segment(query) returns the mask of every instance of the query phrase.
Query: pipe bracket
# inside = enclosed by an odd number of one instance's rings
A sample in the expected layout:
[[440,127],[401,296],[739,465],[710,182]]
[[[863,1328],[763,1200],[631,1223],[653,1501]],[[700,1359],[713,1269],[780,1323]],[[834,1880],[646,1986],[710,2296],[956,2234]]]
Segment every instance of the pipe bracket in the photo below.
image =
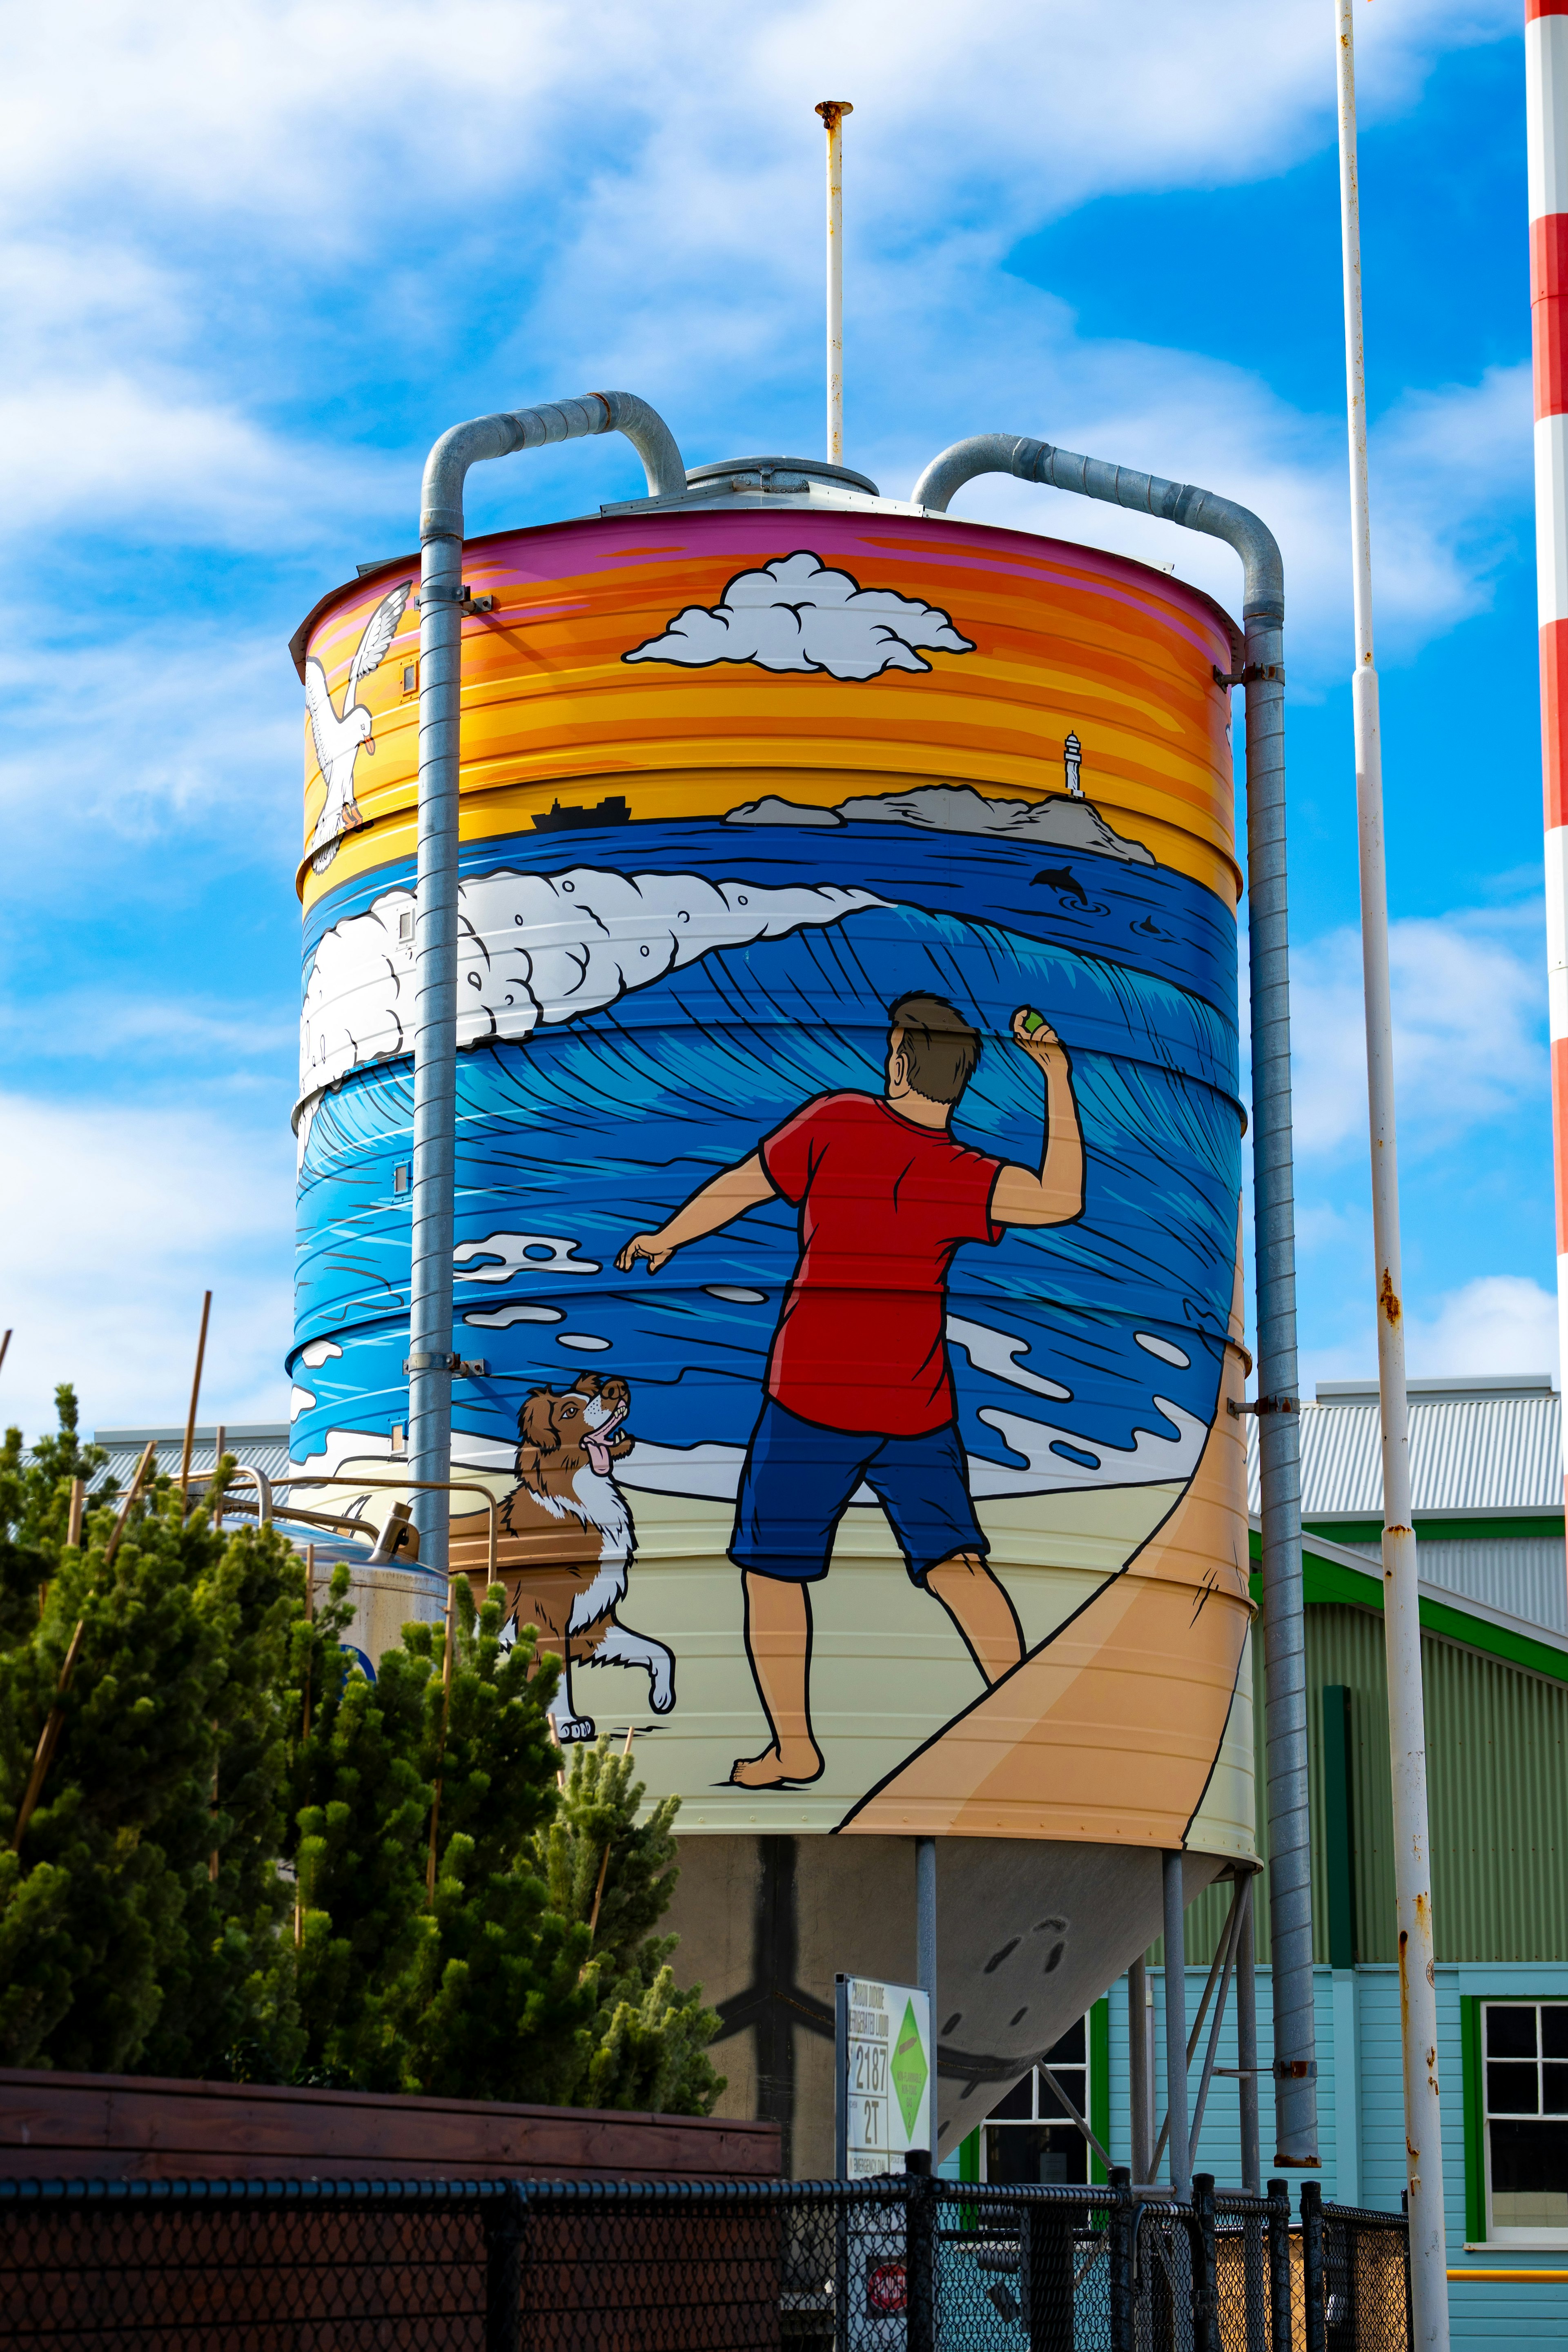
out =
[[494,609],[496,600],[493,594],[476,594],[468,583],[446,585],[432,583],[416,591],[411,602],[417,610],[424,604],[449,604],[468,612],[485,613]]

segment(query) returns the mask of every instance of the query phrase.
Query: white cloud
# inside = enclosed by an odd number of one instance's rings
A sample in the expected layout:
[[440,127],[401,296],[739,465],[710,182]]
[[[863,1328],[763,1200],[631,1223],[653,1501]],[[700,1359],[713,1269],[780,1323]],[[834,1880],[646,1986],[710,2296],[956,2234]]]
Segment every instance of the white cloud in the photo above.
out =
[[1559,1372],[1559,1338],[1556,1297],[1526,1276],[1486,1276],[1472,1280],[1440,1299],[1432,1317],[1409,1316],[1406,1333],[1408,1369],[1410,1376],[1470,1378],[1489,1374]]
[[[294,1039],[297,1026],[281,1003],[226,1003],[212,999],[142,996],[124,989],[107,977],[97,986],[50,995],[44,1018],[50,1057],[98,1062],[122,1077],[129,1066],[171,1073],[182,1066],[198,1065],[211,1084],[243,1083],[256,1073],[251,1066],[277,1064]],[[0,1030],[7,1030],[23,1047],[40,1021],[37,1003],[0,1003]]]
[[[998,270],[1016,237],[1095,195],[1271,174],[1323,142],[1331,121],[1320,0],[1276,0],[1262,45],[1251,1],[1056,0],[1044,21],[1020,0],[988,0],[954,41],[951,11],[931,0],[763,5],[741,20],[711,0],[651,15],[621,0],[342,0],[145,9],[102,0],[81,17],[15,19],[0,105],[0,200],[16,222],[0,276],[17,314],[0,473],[18,520],[137,518],[142,528],[236,546],[313,544],[334,516],[410,514],[430,394],[425,376],[405,455],[347,454],[357,424],[340,425],[335,457],[282,415],[302,394],[385,422],[389,319],[403,344],[452,338],[451,289],[419,242],[433,228],[442,265],[490,233],[516,329],[466,358],[466,392],[480,410],[621,375],[672,408],[678,426],[700,441],[734,382],[793,377],[817,334],[820,130],[810,109],[822,86],[855,88],[850,133],[851,430],[900,491],[951,429],[1026,429],[1250,496],[1287,538],[1296,611],[1309,614],[1326,536],[1337,612],[1345,563],[1339,419],[1300,419],[1237,372],[1126,345],[1080,348],[1062,309]],[[1408,103],[1438,54],[1516,29],[1505,0],[1415,0],[1362,16],[1361,87],[1365,120]],[[1415,416],[1405,424],[1436,467],[1415,530],[1430,562],[1402,558],[1394,494],[1380,515],[1388,620],[1407,598],[1440,623],[1477,593],[1451,548],[1445,484],[1476,464],[1477,436],[1448,447]],[[1236,588],[1228,556],[1191,551],[1204,583]],[[527,196],[528,239],[487,229]],[[1075,504],[1086,536],[1136,527]],[[984,421],[970,414],[980,382],[1010,413]],[[1458,525],[1484,511],[1486,483],[1468,488]],[[1020,520],[1047,527],[1038,493]]]
[[0,1321],[16,1328],[5,1371],[0,1419],[20,1423],[30,1435],[52,1424],[54,1384],[69,1380],[79,1391],[83,1425],[169,1425],[184,1419],[203,1289],[215,1292],[203,1391],[203,1419],[287,1421],[288,1381],[281,1367],[291,1333],[292,1197],[289,1135],[280,1120],[252,1131],[205,1110],[83,1108],[14,1093],[0,1098],[6,1149],[0,1160]]
[[303,702],[286,652],[277,638],[221,627],[209,619],[174,615],[153,625],[118,631],[106,641],[68,636],[47,643],[15,640],[0,655],[0,687],[7,709],[6,743],[0,754],[0,799],[19,821],[58,829],[63,819],[82,822],[90,835],[147,839],[178,818],[198,843],[220,812],[226,819],[242,808],[247,835],[268,824],[283,856],[300,831]]
[[[1451,1147],[1466,1131],[1542,1094],[1547,1085],[1544,963],[1533,909],[1500,913],[1468,910],[1439,919],[1404,919],[1390,927],[1390,960],[1394,988],[1396,1097],[1402,1143]],[[1366,1134],[1365,1037],[1359,932],[1346,928],[1292,950],[1291,1018],[1295,1138],[1303,1156],[1325,1155]]]
[[[908,225],[910,191],[930,190],[947,212],[969,201],[988,212],[1016,186],[1018,209],[1074,203],[1104,190],[1278,170],[1320,126],[1331,105],[1321,6],[1313,0],[1275,0],[1263,42],[1252,0],[1128,0],[1113,12],[1090,0],[1056,0],[1044,15],[1021,0],[997,0],[966,17],[960,40],[942,0],[775,0],[740,17],[713,0],[654,13],[610,0],[233,0],[220,11],[175,0],[151,13],[129,0],[91,0],[70,17],[12,9],[0,116],[0,190],[20,212],[89,204],[108,191],[227,217],[282,220],[320,246],[350,243],[389,204],[400,210],[437,195],[454,205],[561,175],[582,150],[582,99],[594,98],[623,168],[578,177],[584,194],[611,207],[637,179],[709,196],[700,212],[681,204],[688,236],[744,238],[754,255],[778,223],[770,173],[798,146],[821,152],[811,105],[830,83],[855,96],[850,168],[873,211]],[[1368,120],[1409,98],[1436,50],[1514,31],[1517,11],[1504,0],[1411,0],[1399,13],[1365,11],[1358,27],[1362,106]]]
[[920,647],[961,655],[973,651],[973,643],[954,629],[947,614],[890,590],[861,586],[851,575],[825,565],[813,551],[803,550],[731,579],[716,608],[688,607],[671,621],[663,634],[626,653],[626,662],[654,661],[696,667],[751,663],[771,671],[826,671],[837,678],[868,679],[889,668],[918,672],[930,671]]
[[[887,487],[900,497],[944,442],[978,430],[1026,433],[1075,451],[1218,490],[1261,515],[1279,541],[1285,567],[1288,660],[1298,685],[1347,675],[1352,667],[1349,491],[1343,418],[1294,409],[1255,374],[1202,355],[1130,343],[1089,342],[1050,299],[1012,288],[1005,299],[955,294],[967,315],[959,351],[985,350],[988,382],[984,413],[978,412],[970,370],[925,348],[935,321],[914,314],[899,322],[932,425],[925,440],[913,443],[907,410],[886,468]],[[1387,666],[1486,605],[1500,562],[1528,539],[1532,454],[1530,368],[1490,369],[1479,383],[1408,394],[1380,420],[1370,436],[1378,649]],[[1241,565],[1226,544],[1149,517],[998,476],[969,483],[953,501],[953,513],[1089,543],[1163,565],[1239,612]]]

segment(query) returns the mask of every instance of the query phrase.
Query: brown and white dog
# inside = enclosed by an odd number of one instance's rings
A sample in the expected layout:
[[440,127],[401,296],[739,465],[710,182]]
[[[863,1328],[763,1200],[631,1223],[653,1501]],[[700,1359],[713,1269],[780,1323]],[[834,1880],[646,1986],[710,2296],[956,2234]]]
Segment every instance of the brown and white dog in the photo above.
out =
[[[674,1706],[673,1656],[666,1646],[620,1625],[615,1612],[625,1596],[636,1540],[631,1514],[613,1472],[636,1442],[626,1426],[630,1406],[629,1384],[620,1376],[583,1373],[567,1391],[537,1388],[528,1395],[520,1412],[515,1485],[500,1507],[496,1572],[506,1587],[508,1627],[538,1626],[541,1650],[563,1659],[562,1677],[552,1711],[562,1742],[593,1738],[594,1720],[574,1711],[572,1696],[572,1667],[618,1664],[648,1671],[653,1711],[664,1715]],[[488,1513],[456,1517],[451,1524],[450,1563],[466,1570],[479,1599],[487,1572]]]

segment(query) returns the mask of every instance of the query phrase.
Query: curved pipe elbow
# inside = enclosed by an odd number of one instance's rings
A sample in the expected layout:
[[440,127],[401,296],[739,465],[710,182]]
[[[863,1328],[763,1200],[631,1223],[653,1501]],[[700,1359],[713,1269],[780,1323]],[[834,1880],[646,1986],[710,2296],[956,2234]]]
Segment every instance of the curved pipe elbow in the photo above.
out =
[[630,440],[642,459],[651,496],[671,495],[686,489],[685,466],[673,436],[658,414],[635,394],[609,391],[517,412],[501,412],[450,427],[433,446],[425,467],[421,503],[421,541],[463,538],[463,494],[467,473],[473,465],[520,451],[618,429]]
[[643,463],[650,497],[671,497],[686,492],[687,474],[683,457],[672,433],[658,412],[636,395],[622,392],[597,393],[592,397],[605,404],[610,427],[622,433],[633,445]]
[[1195,486],[1181,484],[1077,455],[1029,437],[995,434],[973,436],[951,446],[924,470],[910,494],[913,504],[944,513],[953,494],[967,481],[986,473],[1003,473],[1148,513],[1225,541],[1235,549],[1244,564],[1244,614],[1247,622],[1280,629],[1283,625],[1283,570],[1279,547],[1268,527],[1252,511]]

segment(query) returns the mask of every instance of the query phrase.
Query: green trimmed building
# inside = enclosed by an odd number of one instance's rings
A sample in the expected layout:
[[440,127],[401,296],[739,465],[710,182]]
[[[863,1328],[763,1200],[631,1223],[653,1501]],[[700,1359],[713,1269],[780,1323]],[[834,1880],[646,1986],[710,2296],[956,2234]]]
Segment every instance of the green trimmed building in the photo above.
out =
[[[1455,2349],[1568,2341],[1568,1570],[1565,1567],[1560,1399],[1544,1379],[1411,1383],[1412,1446],[1419,1563],[1453,2327]],[[1397,2210],[1404,2183],[1404,2135],[1380,1554],[1381,1503],[1376,1387],[1335,1383],[1302,1410],[1305,1638],[1310,1753],[1321,2178],[1326,2197]],[[953,2166],[970,2177],[1071,2178],[1100,2168],[1042,2079],[1023,2084]],[[1054,2071],[1115,2162],[1130,2161],[1126,1979],[1094,2010]],[[1231,2182],[1241,2176],[1235,2077],[1215,2075],[1198,2145],[1196,2166]],[[1218,1885],[1195,1900],[1187,1915],[1188,2018],[1195,2016],[1229,1894]],[[1272,2060],[1266,1876],[1258,1889],[1259,2063]],[[1265,1785],[1261,1643],[1253,1678],[1259,1800]],[[1164,2045],[1159,1947],[1150,1974],[1156,2051]],[[1235,2067],[1234,2010],[1222,2027],[1218,2064]],[[1272,2097],[1262,2099],[1265,2173],[1271,2169]]]

